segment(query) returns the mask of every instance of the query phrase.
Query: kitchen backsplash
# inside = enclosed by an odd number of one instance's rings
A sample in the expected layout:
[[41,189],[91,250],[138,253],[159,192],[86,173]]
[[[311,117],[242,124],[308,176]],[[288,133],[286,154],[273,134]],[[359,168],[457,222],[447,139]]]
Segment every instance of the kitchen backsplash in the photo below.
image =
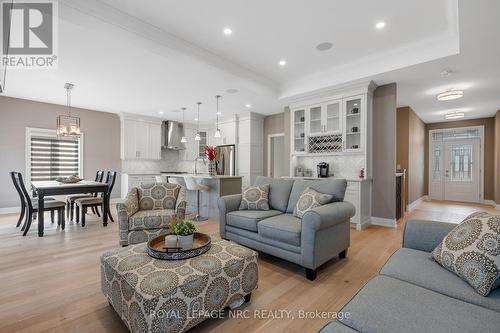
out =
[[[293,165],[302,167],[305,169],[312,169],[314,177],[317,177],[317,172],[316,165],[321,162],[329,163],[330,174],[334,174],[335,177],[350,179],[358,178],[360,168],[366,168],[366,160],[364,155],[335,155],[333,156],[313,156],[299,157],[301,156],[294,157]],[[294,173],[295,168],[291,171]]]
[[[148,160],[126,160],[122,161],[122,172],[132,174],[157,174],[164,171],[178,171],[191,173],[194,172],[194,161],[181,161],[179,155],[179,151],[169,150],[162,150],[162,159],[158,161]],[[203,173],[208,173],[208,168],[202,161],[198,161],[198,172]]]

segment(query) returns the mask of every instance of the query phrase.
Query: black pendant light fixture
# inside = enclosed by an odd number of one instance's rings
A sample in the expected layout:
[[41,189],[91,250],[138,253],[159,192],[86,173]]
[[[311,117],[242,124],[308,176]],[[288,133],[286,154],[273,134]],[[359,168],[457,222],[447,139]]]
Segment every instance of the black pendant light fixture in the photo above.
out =
[[215,139],[216,138],[220,138],[221,136],[221,132],[219,128],[219,114],[220,116],[219,107],[219,98],[221,97],[220,95],[216,95],[216,115],[216,130],[214,134]]
[[200,111],[200,105],[203,103],[201,102],[197,102],[198,109],[197,114],[197,132],[194,139],[196,141],[200,141],[201,139],[200,133],[199,131],[199,127]]

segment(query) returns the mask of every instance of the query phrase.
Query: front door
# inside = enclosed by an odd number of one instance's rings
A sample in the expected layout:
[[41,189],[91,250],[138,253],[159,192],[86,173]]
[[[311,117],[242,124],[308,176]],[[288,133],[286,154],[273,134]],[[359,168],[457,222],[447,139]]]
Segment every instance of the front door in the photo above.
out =
[[444,142],[444,199],[454,201],[476,202],[480,201],[480,139],[467,139],[447,142]]

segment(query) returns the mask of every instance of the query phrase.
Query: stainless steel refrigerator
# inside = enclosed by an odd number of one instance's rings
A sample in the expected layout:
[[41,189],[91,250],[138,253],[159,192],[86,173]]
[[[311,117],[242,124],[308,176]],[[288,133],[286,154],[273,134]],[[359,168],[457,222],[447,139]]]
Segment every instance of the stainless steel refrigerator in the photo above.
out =
[[235,145],[222,145],[216,147],[216,169],[217,175],[226,175],[235,176],[235,162],[236,154]]

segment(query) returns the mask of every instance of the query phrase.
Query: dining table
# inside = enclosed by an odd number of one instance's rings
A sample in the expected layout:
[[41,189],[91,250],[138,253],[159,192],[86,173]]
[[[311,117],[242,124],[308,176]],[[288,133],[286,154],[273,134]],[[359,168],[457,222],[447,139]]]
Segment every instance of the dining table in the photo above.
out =
[[44,197],[46,196],[75,194],[94,193],[102,193],[103,197],[102,210],[103,226],[107,226],[109,205],[108,184],[89,180],[82,180],[76,183],[64,183],[53,180],[48,180],[46,181],[32,181],[31,184],[33,192],[37,199],[38,205],[38,236],[43,238],[44,230]]

